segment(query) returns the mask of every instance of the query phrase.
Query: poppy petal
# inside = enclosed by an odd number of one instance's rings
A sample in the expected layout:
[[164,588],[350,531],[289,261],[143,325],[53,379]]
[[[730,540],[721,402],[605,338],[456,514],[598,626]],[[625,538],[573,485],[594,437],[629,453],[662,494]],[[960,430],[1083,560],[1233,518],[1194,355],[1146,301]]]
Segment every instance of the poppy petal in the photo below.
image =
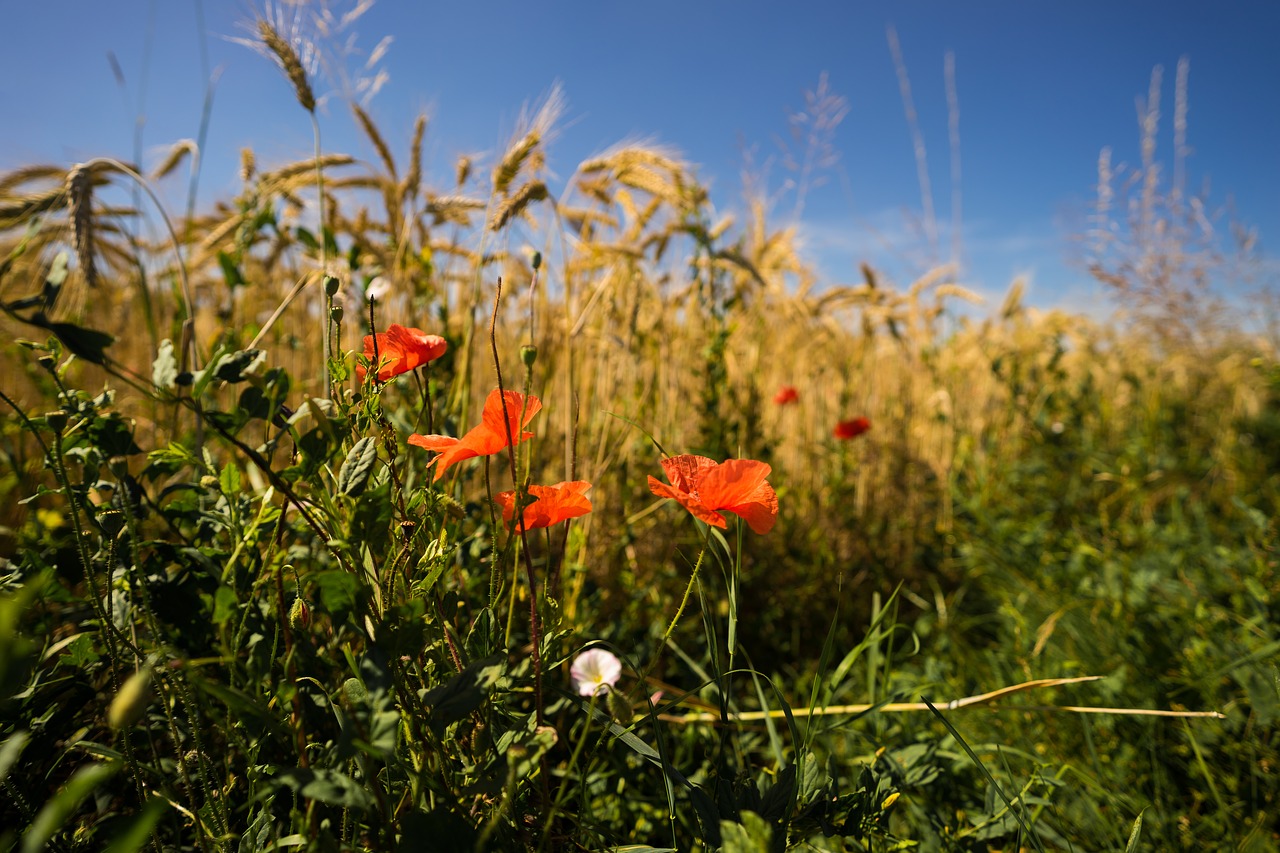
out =
[[660,481],[649,475],[648,481],[651,492],[658,497],[676,500],[697,518],[711,525],[722,529],[727,528],[727,522],[724,517],[699,501],[692,495]]

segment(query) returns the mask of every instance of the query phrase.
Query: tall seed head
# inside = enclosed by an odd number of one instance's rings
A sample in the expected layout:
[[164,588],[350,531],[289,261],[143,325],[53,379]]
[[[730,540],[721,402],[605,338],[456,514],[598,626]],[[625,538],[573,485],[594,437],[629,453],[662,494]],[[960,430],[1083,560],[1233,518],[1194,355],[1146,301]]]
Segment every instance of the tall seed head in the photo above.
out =
[[316,102],[303,65],[295,50],[276,30],[266,19],[259,19],[258,24],[259,35],[264,45],[275,55],[293,86],[299,103],[309,112],[314,113]]

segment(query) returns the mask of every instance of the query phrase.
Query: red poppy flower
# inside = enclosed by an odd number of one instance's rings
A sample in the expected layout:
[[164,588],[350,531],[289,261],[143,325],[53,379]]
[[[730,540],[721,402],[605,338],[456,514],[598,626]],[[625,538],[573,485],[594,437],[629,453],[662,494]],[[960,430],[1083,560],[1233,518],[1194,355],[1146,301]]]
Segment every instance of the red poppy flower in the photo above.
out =
[[[362,354],[370,365],[375,361],[375,336],[376,338],[376,357],[379,363],[377,379],[384,382],[396,376],[441,357],[447,351],[447,341],[440,336],[428,334],[419,329],[393,324],[385,332],[363,337],[364,350]],[[358,377],[363,382],[368,368],[358,363],[356,369]]]
[[650,475],[648,479],[650,490],[657,496],[677,500],[697,518],[715,527],[724,528],[728,525],[719,510],[732,512],[744,519],[755,533],[767,533],[775,524],[778,511],[777,495],[766,479],[772,469],[769,465],[755,460],[731,459],[719,464],[708,458],[695,455],[681,455],[664,459],[660,462],[671,485],[664,484]]
[[786,385],[779,390],[772,401],[777,405],[785,405],[797,403],[799,399],[798,391],[794,386]]
[[[549,486],[532,485],[528,487],[528,496],[536,500],[524,507],[521,525],[526,530],[550,526],[590,513],[593,507],[584,493],[592,487],[590,483],[583,481],[571,481]],[[496,494],[495,499],[502,507],[504,521],[510,523],[513,517],[516,492],[508,491]]]
[[[527,397],[515,391],[500,392],[495,388],[486,399],[481,424],[469,431],[460,439],[442,435],[428,435],[412,434],[407,443],[440,453],[432,462],[438,466],[433,480],[441,480],[446,469],[457,462],[474,457],[494,454],[508,446],[508,434],[515,444],[532,437],[534,433],[521,431],[541,408],[541,401],[533,395]],[[504,419],[504,397],[506,414]]]
[[867,432],[871,428],[871,423],[867,417],[858,417],[853,419],[838,422],[833,430],[833,434],[837,439],[846,440],[851,440]]

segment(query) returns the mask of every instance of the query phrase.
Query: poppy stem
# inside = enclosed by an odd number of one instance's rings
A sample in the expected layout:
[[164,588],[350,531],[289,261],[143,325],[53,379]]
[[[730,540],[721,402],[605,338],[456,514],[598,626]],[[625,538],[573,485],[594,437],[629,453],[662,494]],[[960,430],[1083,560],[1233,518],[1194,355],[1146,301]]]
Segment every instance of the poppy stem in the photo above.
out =
[[663,636],[659,649],[665,646],[672,635],[685,609],[698,578],[699,571],[705,557],[707,549],[704,545],[695,564],[689,581],[678,608]]
[[[543,725],[543,680],[540,639],[537,588],[533,563],[527,541],[527,532],[523,524],[516,523],[515,528],[519,534],[530,591],[530,636],[532,647],[531,657],[534,671],[535,715],[537,725]],[[498,276],[490,328],[490,340],[506,432],[509,465],[514,489],[516,507],[522,506],[525,493],[518,475],[516,459],[516,447],[517,437],[513,435],[511,419],[502,379],[500,360],[496,338],[496,326],[502,290],[502,279]],[[517,433],[522,429],[522,422],[517,427]]]

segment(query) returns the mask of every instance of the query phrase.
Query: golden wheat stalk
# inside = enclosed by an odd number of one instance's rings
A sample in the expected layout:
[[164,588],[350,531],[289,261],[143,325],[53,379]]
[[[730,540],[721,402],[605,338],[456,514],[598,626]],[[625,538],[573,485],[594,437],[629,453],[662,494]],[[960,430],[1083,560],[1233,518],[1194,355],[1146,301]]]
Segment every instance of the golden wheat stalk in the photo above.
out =
[[181,139],[171,147],[166,157],[152,173],[149,179],[154,180],[161,179],[172,173],[187,157],[198,158],[198,145],[193,139]]
[[398,181],[398,173],[394,159],[386,142],[369,115],[358,103],[352,102],[351,107],[362,129],[371,142],[387,170],[390,181]]
[[299,103],[310,113],[314,114],[316,101],[305,70],[295,50],[276,30],[268,20],[258,19],[258,33],[264,45],[277,59],[293,86]]
[[86,164],[76,164],[67,174],[66,189],[73,242],[82,274],[87,284],[92,287],[97,285],[98,279],[94,255],[92,199],[92,169]]
[[541,181],[531,181],[525,183],[509,197],[501,201],[495,209],[490,222],[490,230],[497,231],[504,227],[509,221],[520,214],[531,204],[548,199],[549,194],[546,185]]

